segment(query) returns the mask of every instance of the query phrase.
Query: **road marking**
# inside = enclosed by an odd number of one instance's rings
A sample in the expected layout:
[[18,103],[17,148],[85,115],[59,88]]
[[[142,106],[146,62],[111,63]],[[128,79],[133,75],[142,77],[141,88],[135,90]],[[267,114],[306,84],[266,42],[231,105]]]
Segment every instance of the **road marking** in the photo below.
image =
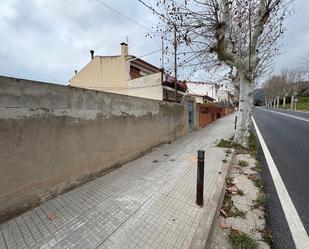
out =
[[288,224],[293,238],[293,240],[297,249],[308,249],[309,243],[309,238],[307,233],[303,225],[295,207],[291,199],[282,179],[273,159],[260,131],[259,130],[257,124],[252,116],[252,120],[257,134],[268,165],[277,193]]
[[309,119],[296,116],[293,115],[280,112],[269,110],[261,108],[256,108],[259,110],[261,110],[275,113],[281,115],[289,117],[303,121],[308,122],[309,122]]

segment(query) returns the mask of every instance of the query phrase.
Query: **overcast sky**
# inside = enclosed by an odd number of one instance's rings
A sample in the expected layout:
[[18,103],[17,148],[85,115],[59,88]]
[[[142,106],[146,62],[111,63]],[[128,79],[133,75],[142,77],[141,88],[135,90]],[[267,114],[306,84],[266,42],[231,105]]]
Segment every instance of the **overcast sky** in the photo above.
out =
[[[104,55],[114,55],[120,53],[120,44],[128,38],[130,54],[140,56],[161,48],[159,40],[146,38],[147,30],[124,18],[94,0],[0,0],[0,75],[10,76],[66,84],[73,75],[75,69],[80,70],[90,59],[89,49],[95,50],[95,54]],[[283,40],[282,55],[277,58],[274,70],[279,72],[282,68],[299,66],[309,48],[309,0],[295,0],[296,14],[286,21],[287,31]],[[150,29],[156,21],[152,14],[135,0],[99,0],[123,13],[142,25]],[[160,51],[150,56],[143,58],[160,67]]]

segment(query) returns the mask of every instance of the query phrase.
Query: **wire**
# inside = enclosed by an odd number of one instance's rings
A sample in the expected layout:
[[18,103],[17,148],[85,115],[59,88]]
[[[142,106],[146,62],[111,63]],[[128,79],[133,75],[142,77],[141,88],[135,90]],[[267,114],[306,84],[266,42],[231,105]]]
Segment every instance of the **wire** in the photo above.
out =
[[113,11],[124,18],[139,26],[145,30],[149,31],[147,32],[151,32],[153,31],[148,28],[137,22],[131,18],[127,16],[119,11],[115,9],[103,2],[99,0],[93,0],[101,4],[107,8]]
[[153,51],[143,55],[142,56],[133,58],[128,60],[128,62],[136,60],[147,56],[161,51],[163,50],[159,49],[154,51]]
[[[148,28],[145,26],[141,24],[124,14],[108,5],[100,0],[93,0],[101,4],[107,8],[113,11],[124,18],[128,20],[137,25],[148,32],[150,33],[154,32],[149,28]],[[154,40],[157,46],[158,48],[159,46],[156,40]]]

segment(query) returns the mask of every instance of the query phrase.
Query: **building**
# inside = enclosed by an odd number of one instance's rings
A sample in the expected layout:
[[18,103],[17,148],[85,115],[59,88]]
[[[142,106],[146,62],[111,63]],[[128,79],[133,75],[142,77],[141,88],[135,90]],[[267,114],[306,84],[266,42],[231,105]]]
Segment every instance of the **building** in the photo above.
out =
[[[76,87],[109,92],[126,95],[158,100],[175,101],[175,80],[164,73],[161,69],[141,59],[129,54],[128,45],[125,43],[121,43],[121,54],[116,56],[94,56],[94,51],[91,51],[91,61],[82,69],[73,76],[69,81],[70,85]],[[180,101],[185,94],[187,88],[185,83],[179,81],[177,84],[177,100]]]
[[[221,84],[221,85],[215,83],[203,82],[186,82],[187,88],[188,86],[188,91],[190,95],[199,96],[207,96],[211,98],[209,100],[213,99],[213,101],[226,105],[233,104],[234,93],[234,89],[232,87]],[[196,99],[197,103],[202,103],[197,98],[196,96]]]
[[217,94],[219,86],[215,83],[203,82],[199,82],[189,81],[191,82],[186,82],[186,84],[188,88],[188,93],[192,95],[207,96],[208,96],[213,99],[217,102],[218,101],[218,97]]
[[216,100],[212,98],[207,95],[189,94],[191,93],[187,94],[187,95],[192,97],[194,98],[196,103],[199,104],[213,103]]

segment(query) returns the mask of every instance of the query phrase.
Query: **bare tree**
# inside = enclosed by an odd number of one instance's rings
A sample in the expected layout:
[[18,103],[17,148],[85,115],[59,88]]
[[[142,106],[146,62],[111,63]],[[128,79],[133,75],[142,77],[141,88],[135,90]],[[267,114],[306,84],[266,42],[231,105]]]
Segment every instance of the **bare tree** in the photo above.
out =
[[291,100],[290,109],[292,110],[296,110],[297,98],[296,98],[297,96],[301,80],[302,81],[304,81],[305,77],[305,71],[300,68],[291,68],[293,69],[289,69],[287,75],[287,80],[289,84],[290,82],[291,96]]
[[264,95],[270,105],[267,107],[279,108],[280,97],[283,95],[283,90],[285,83],[280,76],[272,76],[271,78],[267,80],[264,86]]
[[283,103],[283,109],[286,105],[286,101],[287,97],[291,97],[291,102],[290,109],[295,111],[296,107],[296,98],[300,90],[301,83],[307,79],[307,74],[305,70],[301,68],[292,68],[286,69],[281,71],[280,75],[275,75],[271,77],[265,82],[264,87],[264,94],[266,97],[268,103],[275,103],[270,106],[278,109],[279,103],[282,97]]
[[229,73],[240,93],[239,108],[239,117],[234,141],[246,146],[251,123],[251,117],[253,106],[253,98],[252,93],[255,80],[269,70],[269,65],[278,50],[278,40],[283,32],[282,23],[288,11],[288,6],[285,0],[250,0],[244,1],[232,0],[207,0],[203,1],[193,0],[176,1],[174,0],[158,0],[155,7],[146,4],[142,0],[138,0],[149,8],[160,17],[163,25],[159,25],[157,31],[165,33],[168,36],[173,31],[177,32],[177,43],[182,44],[189,48],[182,55],[186,64],[192,63],[192,66],[210,70],[213,68],[217,69],[223,66],[230,69]]

